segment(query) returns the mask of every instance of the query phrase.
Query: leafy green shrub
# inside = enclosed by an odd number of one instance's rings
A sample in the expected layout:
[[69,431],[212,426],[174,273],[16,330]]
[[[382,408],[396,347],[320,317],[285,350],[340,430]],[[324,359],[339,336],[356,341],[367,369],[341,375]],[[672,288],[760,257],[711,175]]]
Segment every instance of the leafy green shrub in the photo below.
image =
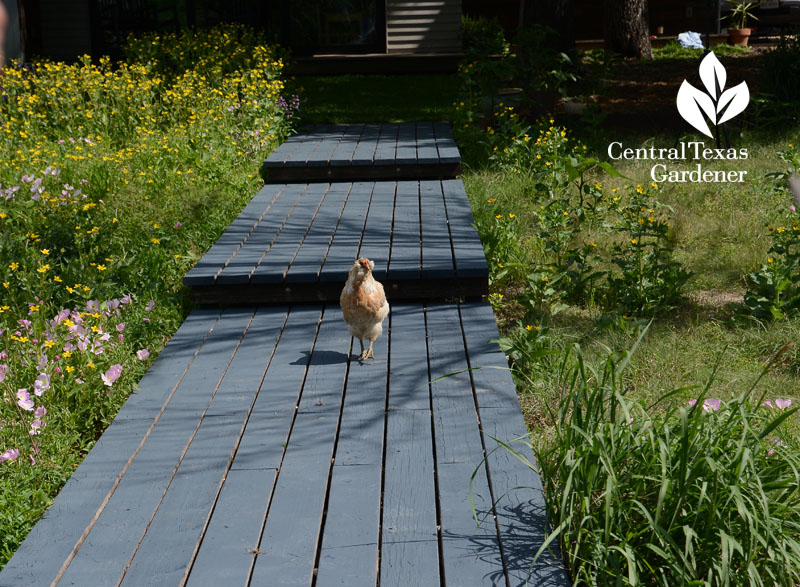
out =
[[782,35],[778,45],[764,56],[759,71],[759,86],[762,92],[775,101],[785,103],[796,103],[800,94],[800,39],[795,35]]
[[762,264],[761,268],[747,276],[750,287],[744,297],[745,304],[755,317],[770,319],[781,319],[789,312],[800,309],[800,225],[796,214],[790,226],[767,227],[772,234],[772,245],[768,252],[767,262]]
[[652,315],[675,306],[681,298],[683,288],[691,276],[672,256],[672,250],[668,244],[669,224],[659,208],[663,207],[658,202],[649,198],[648,190],[639,184],[629,199],[617,207],[619,217],[614,230],[623,237],[614,245],[612,261],[619,269],[619,273],[610,272],[608,276],[608,299],[618,311],[626,314],[643,315]]
[[482,17],[474,18],[464,15],[462,19],[462,41],[463,49],[469,61],[474,61],[484,59],[491,55],[504,55],[508,53],[509,46],[502,28],[497,19],[487,19]]
[[[575,584],[662,585],[796,585],[800,579],[800,464],[795,437],[785,431],[786,421],[799,408],[790,408],[791,399],[752,397],[754,387],[728,403],[709,397],[712,381],[702,388],[682,388],[665,395],[656,406],[647,406],[626,396],[622,375],[631,353],[620,361],[611,356],[599,369],[585,363],[578,347],[573,360],[565,361],[563,398],[553,415],[554,436],[537,449],[553,530],[540,552],[553,540],[558,540]],[[696,397],[687,403],[670,403],[694,389]]]

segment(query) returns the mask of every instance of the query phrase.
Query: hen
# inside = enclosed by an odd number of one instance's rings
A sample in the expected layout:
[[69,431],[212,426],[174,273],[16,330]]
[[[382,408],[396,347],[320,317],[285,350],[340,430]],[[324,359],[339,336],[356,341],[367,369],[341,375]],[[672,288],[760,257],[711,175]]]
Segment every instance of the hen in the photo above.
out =
[[[373,262],[366,258],[360,258],[355,261],[349,272],[348,278],[340,296],[340,304],[345,322],[348,324],[351,335],[359,339],[361,349],[360,360],[374,358],[373,345],[382,332],[382,323],[388,314],[389,308],[382,285],[372,277]],[[367,338],[370,342],[369,347],[365,351],[363,339]]]

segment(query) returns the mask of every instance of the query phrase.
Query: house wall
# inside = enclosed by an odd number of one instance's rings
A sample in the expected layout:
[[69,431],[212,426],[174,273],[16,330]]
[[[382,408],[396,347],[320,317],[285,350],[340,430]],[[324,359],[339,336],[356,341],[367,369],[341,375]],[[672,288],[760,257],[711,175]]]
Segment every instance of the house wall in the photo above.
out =
[[387,38],[387,53],[457,53],[462,51],[461,38],[460,39],[462,6],[461,0],[417,0],[413,1],[403,0],[386,0]]

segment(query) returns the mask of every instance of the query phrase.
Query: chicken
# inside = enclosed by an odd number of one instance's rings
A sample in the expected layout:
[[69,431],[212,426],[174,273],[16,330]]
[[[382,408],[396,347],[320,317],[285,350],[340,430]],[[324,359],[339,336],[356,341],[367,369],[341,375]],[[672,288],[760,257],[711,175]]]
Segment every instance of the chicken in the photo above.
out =
[[[389,305],[386,300],[383,286],[371,276],[374,262],[366,258],[360,258],[355,261],[349,272],[348,278],[340,296],[340,303],[344,320],[348,325],[352,336],[358,338],[361,346],[360,360],[374,358],[373,345],[382,332],[382,323],[389,312]],[[370,342],[369,347],[365,351],[363,339],[367,338]]]

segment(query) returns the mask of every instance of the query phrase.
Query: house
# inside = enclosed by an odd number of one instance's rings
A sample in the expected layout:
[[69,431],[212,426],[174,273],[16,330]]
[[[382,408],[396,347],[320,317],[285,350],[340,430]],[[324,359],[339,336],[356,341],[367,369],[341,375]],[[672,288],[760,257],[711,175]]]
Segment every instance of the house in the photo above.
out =
[[[462,0],[122,0],[19,0],[24,12],[24,32],[26,53],[59,60],[71,60],[82,54],[115,56],[128,34],[146,31],[173,30],[188,26],[211,26],[223,22],[237,22],[264,29],[275,40],[291,48],[296,55],[339,54],[456,54],[461,52],[460,36]],[[0,0],[13,4],[17,0]]]

